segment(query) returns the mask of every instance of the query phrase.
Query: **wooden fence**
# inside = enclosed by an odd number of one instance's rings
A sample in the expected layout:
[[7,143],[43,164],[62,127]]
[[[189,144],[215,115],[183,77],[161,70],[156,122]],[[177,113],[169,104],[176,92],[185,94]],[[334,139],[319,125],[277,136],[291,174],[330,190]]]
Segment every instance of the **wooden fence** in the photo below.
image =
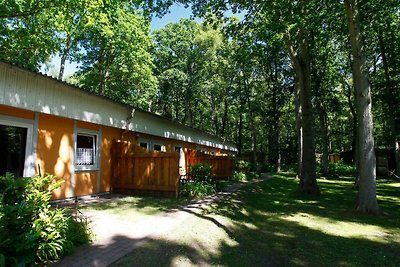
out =
[[233,170],[234,164],[234,158],[227,156],[218,156],[206,154],[202,152],[193,150],[190,150],[185,153],[187,169],[188,170],[189,165],[194,165],[198,163],[204,163],[212,166],[214,176],[217,178],[227,178],[231,176]]
[[177,195],[179,188],[179,175],[178,171],[179,153],[175,152],[170,153],[147,150],[138,146],[132,145],[126,142],[117,141],[113,143],[112,152],[112,172],[111,176],[112,191],[121,193],[134,192],[150,192],[158,194],[161,193],[167,195]]

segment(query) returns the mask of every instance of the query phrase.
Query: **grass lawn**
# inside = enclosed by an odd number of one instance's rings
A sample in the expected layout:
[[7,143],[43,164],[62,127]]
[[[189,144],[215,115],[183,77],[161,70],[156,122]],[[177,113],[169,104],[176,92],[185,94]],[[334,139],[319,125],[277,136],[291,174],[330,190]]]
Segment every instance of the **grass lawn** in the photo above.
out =
[[216,204],[190,217],[172,231],[149,241],[116,263],[115,266],[181,266],[204,265],[235,266],[400,266],[400,183],[384,180],[377,183],[379,202],[384,214],[377,217],[353,213],[353,208],[356,192],[350,188],[354,180],[343,178],[336,180],[319,180],[322,196],[304,196],[296,192],[298,181],[289,174],[279,174],[269,180],[254,184],[250,184],[234,194],[230,198]]
[[165,211],[168,211],[186,203],[189,201],[187,198],[171,198],[130,196],[120,196],[104,202],[101,202],[80,207],[80,210],[94,214],[96,213],[100,214],[104,214],[104,213],[116,216],[123,220],[135,221],[143,219],[150,216],[159,214]]

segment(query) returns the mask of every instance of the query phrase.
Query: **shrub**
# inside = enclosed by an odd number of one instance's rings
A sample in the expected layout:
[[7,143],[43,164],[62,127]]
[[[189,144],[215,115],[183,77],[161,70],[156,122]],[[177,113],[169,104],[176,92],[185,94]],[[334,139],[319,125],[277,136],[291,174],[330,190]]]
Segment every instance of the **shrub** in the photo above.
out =
[[[12,174],[8,174],[0,177],[0,250],[4,257],[6,265],[31,265],[35,263],[41,263],[58,259],[66,253],[70,252],[76,245],[90,240],[90,233],[86,225],[75,220],[71,213],[64,209],[52,208],[49,203],[52,190],[60,186],[62,181],[55,182],[54,176],[50,175],[43,177],[38,176],[31,178],[14,178]],[[76,236],[83,239],[78,241]]]
[[240,182],[245,181],[247,180],[246,173],[239,171],[234,171],[232,175],[232,180],[235,181]]
[[197,181],[193,181],[185,184],[181,192],[184,195],[191,197],[204,197],[215,193],[216,191],[216,185],[211,183],[201,182]]
[[202,163],[197,163],[199,164],[189,166],[189,175],[192,180],[185,184],[182,189],[181,194],[191,197],[203,197],[212,194],[216,192],[216,186],[215,181],[211,178],[213,178],[212,171],[212,166]]
[[235,163],[235,170],[243,172],[250,171],[251,166],[250,162],[243,160],[237,160]]
[[329,163],[329,171],[334,174],[346,176],[351,176],[355,175],[356,171],[356,170],[355,166],[349,165],[346,164],[341,161],[340,161],[336,163]]
[[248,172],[234,171],[231,179],[234,181],[241,182],[250,180],[259,178],[259,174],[255,172]]
[[259,167],[259,170],[261,173],[276,172],[277,168],[274,164],[266,163],[260,163],[258,167]]
[[202,163],[197,163],[197,164],[189,166],[189,175],[193,181],[200,182],[211,182],[212,180],[212,166]]
[[258,178],[260,177],[258,173],[256,172],[248,172],[247,175],[247,180],[259,179]]

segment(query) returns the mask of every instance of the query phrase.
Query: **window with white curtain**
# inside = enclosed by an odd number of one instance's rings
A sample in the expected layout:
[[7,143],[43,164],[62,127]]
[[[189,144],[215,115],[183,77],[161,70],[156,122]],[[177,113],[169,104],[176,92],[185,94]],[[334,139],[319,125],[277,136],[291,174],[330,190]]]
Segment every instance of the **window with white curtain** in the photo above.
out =
[[75,158],[75,168],[78,170],[94,170],[98,169],[98,153],[97,149],[98,145],[98,134],[78,133],[76,135]]

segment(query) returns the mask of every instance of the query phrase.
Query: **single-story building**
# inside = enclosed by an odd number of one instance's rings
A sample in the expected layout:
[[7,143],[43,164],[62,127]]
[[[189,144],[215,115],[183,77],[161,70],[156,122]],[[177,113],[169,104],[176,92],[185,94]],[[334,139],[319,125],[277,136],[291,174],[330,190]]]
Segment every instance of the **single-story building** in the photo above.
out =
[[54,192],[53,199],[60,199],[110,192],[111,162],[111,146],[114,140],[122,140],[149,149],[169,152],[176,151],[181,148],[202,150],[214,153],[234,154],[237,149],[234,143],[154,114],[90,93],[77,87],[44,75],[30,71],[8,63],[0,62],[0,175],[10,172],[18,176],[30,177],[39,174],[49,173],[65,180],[61,188]]

